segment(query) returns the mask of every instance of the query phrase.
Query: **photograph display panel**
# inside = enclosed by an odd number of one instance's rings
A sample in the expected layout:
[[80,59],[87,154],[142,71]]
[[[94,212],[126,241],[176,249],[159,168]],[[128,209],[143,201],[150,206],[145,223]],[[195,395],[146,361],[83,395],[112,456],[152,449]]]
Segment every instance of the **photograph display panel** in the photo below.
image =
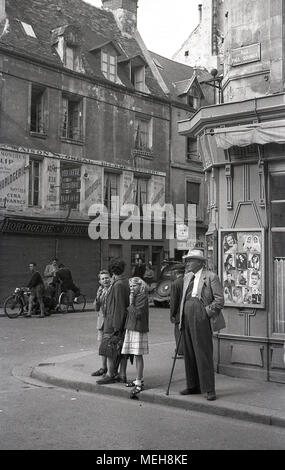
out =
[[220,255],[219,272],[221,281],[223,285],[225,300],[225,306],[264,308],[265,303],[264,292],[264,229],[229,229],[227,230],[220,230]]

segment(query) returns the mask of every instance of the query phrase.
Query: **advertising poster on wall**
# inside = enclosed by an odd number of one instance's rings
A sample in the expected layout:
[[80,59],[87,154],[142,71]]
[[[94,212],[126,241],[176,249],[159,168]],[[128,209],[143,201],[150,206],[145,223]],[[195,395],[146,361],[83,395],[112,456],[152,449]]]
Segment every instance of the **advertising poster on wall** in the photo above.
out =
[[29,155],[27,154],[19,153],[6,150],[0,150],[0,209],[23,210],[26,205],[27,207],[27,187],[28,167]]
[[228,230],[220,230],[220,277],[223,283],[226,306],[264,308],[265,304],[264,283],[264,233],[263,229],[232,229]]
[[67,162],[61,162],[60,167],[60,208],[64,209],[68,208],[77,209],[79,208],[80,200],[81,178],[81,165],[71,163]]

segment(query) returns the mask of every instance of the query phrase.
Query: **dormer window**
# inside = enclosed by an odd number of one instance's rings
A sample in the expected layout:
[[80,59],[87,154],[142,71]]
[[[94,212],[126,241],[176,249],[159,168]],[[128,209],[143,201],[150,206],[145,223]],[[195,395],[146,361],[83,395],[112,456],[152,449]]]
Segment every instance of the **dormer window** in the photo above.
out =
[[177,91],[177,96],[185,103],[192,108],[197,109],[201,106],[201,101],[204,97],[202,89],[195,72],[194,72],[191,78],[174,83],[175,87]]
[[137,67],[133,68],[132,66],[131,75],[131,81],[134,86],[136,90],[144,92],[145,90],[145,67],[143,66],[139,67]]
[[116,83],[117,79],[117,57],[115,56],[102,51],[101,54],[101,69],[105,77],[106,78],[111,81],[115,83]]
[[188,94],[187,99],[187,104],[195,109],[198,109],[200,106],[200,97],[191,95],[192,94]]
[[80,72],[82,71],[81,54],[81,48],[82,38],[81,31],[76,27],[71,25],[67,25],[53,30],[52,35],[52,42],[55,47],[58,54],[64,66],[69,69],[75,71]]
[[74,46],[66,45],[65,51],[65,55],[64,66],[68,68],[75,71],[80,71],[80,61],[79,48]]

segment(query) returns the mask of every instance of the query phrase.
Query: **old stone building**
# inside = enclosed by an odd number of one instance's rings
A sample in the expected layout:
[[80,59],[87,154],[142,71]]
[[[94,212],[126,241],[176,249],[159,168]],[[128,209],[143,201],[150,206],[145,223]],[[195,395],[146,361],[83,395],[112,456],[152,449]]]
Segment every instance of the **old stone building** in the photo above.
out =
[[[163,205],[165,201],[176,203],[176,194],[170,185],[170,164],[174,146],[178,141],[184,158],[186,153],[185,138],[177,135],[176,115],[172,110],[172,103],[178,100],[182,118],[195,113],[195,100],[202,97],[199,84],[190,67],[184,69],[183,79],[191,79],[185,92],[177,92],[178,99],[171,93],[154,58],[146,48],[136,28],[137,0],[102,0],[102,10],[79,0],[61,0],[54,2],[47,0],[0,0],[1,23],[0,55],[1,79],[0,85],[1,101],[0,154],[1,173],[0,190],[0,246],[1,252],[0,299],[4,298],[16,285],[25,285],[27,265],[32,260],[36,261],[41,272],[54,255],[71,268],[75,281],[89,299],[94,296],[98,271],[114,257],[125,258],[129,274],[136,257],[140,256],[146,261],[152,261],[157,275],[163,259],[169,255],[169,247],[164,232],[158,240],[151,233],[149,238],[127,239],[121,236],[120,228],[127,216],[119,211],[125,204],[135,204],[139,207],[146,203]],[[105,240],[90,237],[89,223],[96,215],[93,204],[103,204],[115,214]],[[184,167],[193,165],[195,173],[201,174],[201,163],[183,161]],[[185,194],[180,194],[177,199],[185,201]],[[180,82],[180,75],[172,80]],[[117,205],[111,203],[115,196]]]
[[206,236],[207,240],[208,256],[212,256],[224,286],[226,301],[224,311],[228,327],[216,336],[216,359],[218,371],[232,375],[281,382],[285,383],[285,368],[283,358],[283,347],[285,336],[285,299],[284,295],[285,271],[285,224],[284,220],[285,182],[285,128],[284,113],[285,109],[284,78],[284,3],[280,0],[268,0],[261,5],[261,1],[225,0],[222,5],[224,48],[222,85],[225,103],[215,106],[203,107],[191,118],[179,123],[179,130],[182,135],[198,139],[198,152],[202,159],[208,185],[209,228]]

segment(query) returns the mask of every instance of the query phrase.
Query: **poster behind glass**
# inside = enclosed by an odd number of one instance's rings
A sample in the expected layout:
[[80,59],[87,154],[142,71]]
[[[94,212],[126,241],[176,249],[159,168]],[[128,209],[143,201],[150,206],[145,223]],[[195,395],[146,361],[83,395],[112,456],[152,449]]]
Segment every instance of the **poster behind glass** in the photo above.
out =
[[230,229],[228,230],[220,230],[220,277],[223,284],[225,300],[225,306],[264,308],[265,301],[264,296],[264,231],[261,229],[257,230],[251,229]]

